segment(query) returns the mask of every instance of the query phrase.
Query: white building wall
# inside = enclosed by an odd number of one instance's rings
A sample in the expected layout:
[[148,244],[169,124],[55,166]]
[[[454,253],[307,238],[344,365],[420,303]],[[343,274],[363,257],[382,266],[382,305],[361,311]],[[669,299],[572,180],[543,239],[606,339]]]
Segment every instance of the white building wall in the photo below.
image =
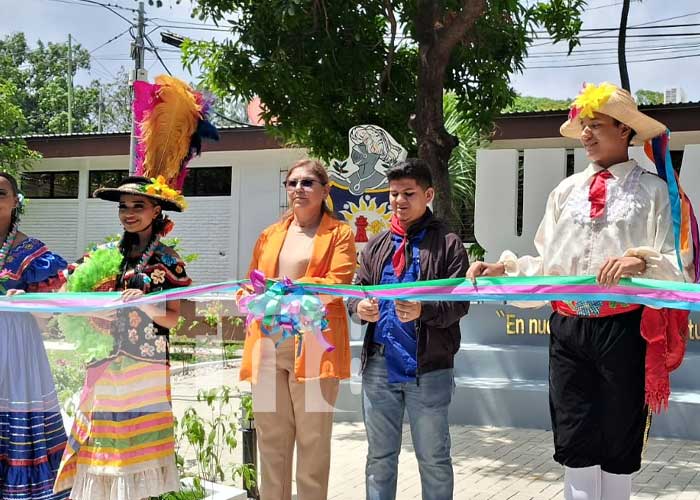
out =
[[[280,172],[305,155],[305,151],[300,149],[275,149],[270,150],[213,152],[206,153],[191,163],[190,168],[207,167],[232,167],[231,196],[188,197],[188,211],[169,214],[176,224],[171,236],[180,238],[181,254],[198,254],[199,258],[188,266],[188,272],[196,283],[216,282],[245,277],[255,242],[261,231],[279,218],[282,193],[279,188]],[[122,170],[128,161],[127,156],[110,156],[106,157],[46,158],[37,163],[33,171],[80,171],[79,198],[67,200],[51,199],[30,199],[21,226],[24,232],[40,239],[69,261],[77,259],[90,244],[103,242],[106,236],[121,233],[115,203],[88,198],[89,170]]]

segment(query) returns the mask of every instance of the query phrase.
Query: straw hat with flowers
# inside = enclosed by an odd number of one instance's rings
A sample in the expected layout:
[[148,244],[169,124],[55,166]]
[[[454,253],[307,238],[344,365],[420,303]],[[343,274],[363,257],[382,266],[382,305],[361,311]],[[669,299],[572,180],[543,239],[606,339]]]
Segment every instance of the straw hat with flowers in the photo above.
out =
[[604,82],[599,85],[587,84],[572,103],[568,119],[560,128],[560,133],[566,137],[577,139],[581,138],[582,128],[581,119],[586,118],[593,118],[595,112],[607,115],[632,128],[635,132],[632,142],[634,144],[642,144],[646,141],[665,133],[667,128],[665,125],[639,111],[636,103],[629,92],[610,83]]

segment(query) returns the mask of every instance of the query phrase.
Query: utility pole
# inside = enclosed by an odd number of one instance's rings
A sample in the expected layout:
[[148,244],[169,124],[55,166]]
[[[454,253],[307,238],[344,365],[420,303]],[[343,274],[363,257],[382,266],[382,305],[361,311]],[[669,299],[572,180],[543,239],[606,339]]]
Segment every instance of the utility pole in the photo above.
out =
[[102,86],[100,83],[99,87],[98,108],[98,133],[102,133],[103,103],[103,93]]
[[134,96],[133,89],[133,83],[136,81],[147,81],[147,72],[144,68],[145,38],[145,19],[144,2],[139,2],[137,26],[137,33],[135,39],[132,43],[131,51],[131,55],[135,65],[133,72],[130,76],[130,83],[132,87],[132,113],[131,136],[129,164],[129,172],[132,176],[135,171],[135,165],[137,144],[135,116],[133,109],[133,100]]
[[618,63],[622,88],[623,88],[631,92],[626,56],[626,34],[630,5],[630,0],[623,0],[623,5],[621,15],[618,39]]
[[72,52],[72,39],[71,34],[68,34],[68,50],[67,73],[67,79],[68,111],[68,134],[72,134],[72,112],[73,90],[73,75]]

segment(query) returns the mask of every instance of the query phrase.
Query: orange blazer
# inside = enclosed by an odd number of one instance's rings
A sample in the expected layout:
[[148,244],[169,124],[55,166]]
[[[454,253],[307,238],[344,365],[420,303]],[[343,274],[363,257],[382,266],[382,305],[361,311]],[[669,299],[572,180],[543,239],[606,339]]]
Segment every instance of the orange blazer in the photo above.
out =
[[[296,281],[317,284],[350,284],[356,268],[356,253],[353,232],[349,226],[324,213],[314,240],[312,253],[306,273]],[[320,378],[333,378],[344,379],[350,377],[350,351],[347,313],[342,299],[336,298],[326,304],[328,327],[323,333],[327,341],[335,347],[334,351],[321,353],[320,349],[314,350],[314,344],[306,339],[302,344],[302,351],[295,359],[295,373],[297,380]],[[272,225],[265,229],[257,240],[248,272],[257,269],[261,271],[268,277],[274,277],[277,271],[279,255],[292,218]],[[240,373],[240,380],[256,382],[260,364],[268,357],[262,351],[269,351],[268,347],[262,349],[261,340],[264,336],[257,321],[248,327]],[[298,352],[298,340],[295,336],[295,352]]]

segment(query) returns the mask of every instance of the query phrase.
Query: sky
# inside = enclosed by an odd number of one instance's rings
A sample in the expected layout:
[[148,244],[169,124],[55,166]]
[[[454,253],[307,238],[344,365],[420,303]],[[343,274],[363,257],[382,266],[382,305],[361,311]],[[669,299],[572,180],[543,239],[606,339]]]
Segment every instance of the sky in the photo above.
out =
[[[700,0],[632,0],[628,26],[679,24],[699,24],[692,26],[629,30],[628,56],[630,79],[633,92],[638,89],[662,90],[667,87],[681,86],[689,100],[700,101],[700,9]],[[93,79],[109,81],[121,66],[132,68],[129,52],[130,36],[124,32],[129,26],[127,21],[103,7],[86,4],[81,0],[0,0],[3,15],[0,19],[0,37],[16,31],[24,31],[32,45],[38,39],[55,42],[66,41],[69,32],[75,40],[91,51],[92,67],[90,74],[83,72],[76,77],[78,84]],[[531,48],[524,72],[512,76],[513,87],[519,94],[563,99],[573,97],[584,82],[612,81],[619,84],[615,31],[583,31],[581,45],[568,58],[566,44],[553,45],[546,38],[536,40]],[[226,35],[209,22],[205,24],[190,18],[191,0],[163,0],[164,7],[146,6],[147,28],[165,63],[175,75],[190,81],[198,81],[198,67],[192,76],[183,69],[176,49],[162,45],[160,31],[170,30],[198,39],[223,39]],[[583,17],[583,30],[598,30],[619,26],[621,0],[588,0],[588,6]],[[138,3],[133,0],[100,0],[120,7],[113,10],[131,20]],[[164,71],[153,54],[147,54],[145,65],[151,78]],[[682,36],[657,37],[639,36],[660,33],[687,34]],[[666,59],[652,62],[646,59]]]

